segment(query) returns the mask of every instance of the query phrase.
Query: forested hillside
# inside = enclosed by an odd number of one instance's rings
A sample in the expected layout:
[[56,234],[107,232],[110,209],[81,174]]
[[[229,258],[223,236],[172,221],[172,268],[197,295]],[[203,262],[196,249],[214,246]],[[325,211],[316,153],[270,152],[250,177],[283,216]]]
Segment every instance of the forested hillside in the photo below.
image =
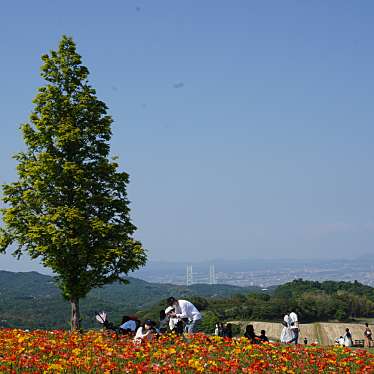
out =
[[[255,287],[243,288],[234,286],[199,284],[188,287],[175,285],[150,283],[131,277],[128,285],[114,284],[92,291],[81,303],[83,322],[85,328],[98,326],[94,319],[95,311],[103,310],[107,311],[111,320],[116,323],[120,321],[122,315],[128,313],[137,313],[142,318],[150,317],[157,319],[159,310],[165,307],[165,299],[171,295],[191,300],[204,312],[204,329],[209,332],[216,321],[239,320],[279,321],[287,310],[294,310],[298,312],[302,322],[327,321],[331,320],[346,321],[356,318],[374,317],[374,288],[355,282],[317,282],[298,280],[273,288],[272,292],[266,293]],[[16,273],[0,271],[0,327],[43,328],[68,328],[69,312],[69,304],[62,299],[52,277],[34,272]]]
[[[0,327],[43,328],[68,328],[70,305],[61,298],[59,290],[55,286],[53,277],[34,272],[18,273],[0,271]],[[254,287],[244,288],[226,285],[215,285],[199,284],[188,287],[175,285],[150,283],[134,278],[128,278],[130,283],[126,285],[118,284],[113,284],[100,289],[96,289],[90,292],[86,298],[82,300],[81,305],[83,324],[84,328],[97,326],[94,317],[95,311],[103,310],[107,311],[112,321],[118,322],[124,313],[135,313],[140,310],[148,308],[171,295],[178,297],[190,298],[194,295],[202,296],[208,299],[227,296],[237,293],[260,292],[259,288]]]
[[[358,283],[326,281],[322,282],[304,281],[300,279],[277,287],[271,294],[259,293],[236,294],[226,298],[205,299],[201,297],[192,299],[204,314],[203,329],[211,333],[216,322],[221,321],[236,320],[269,321],[280,322],[287,311],[296,311],[302,323],[328,321],[348,321],[357,318],[374,318],[374,288]],[[144,317],[156,318],[161,303],[140,314]]]

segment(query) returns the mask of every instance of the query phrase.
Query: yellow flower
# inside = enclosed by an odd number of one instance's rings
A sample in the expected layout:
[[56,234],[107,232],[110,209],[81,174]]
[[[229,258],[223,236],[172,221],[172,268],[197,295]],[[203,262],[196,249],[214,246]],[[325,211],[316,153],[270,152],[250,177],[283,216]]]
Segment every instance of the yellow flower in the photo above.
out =
[[50,364],[48,367],[48,371],[63,371],[64,369],[62,365],[61,364],[53,363],[55,364]]
[[81,353],[81,349],[77,348],[76,348],[72,350],[72,354],[77,356]]

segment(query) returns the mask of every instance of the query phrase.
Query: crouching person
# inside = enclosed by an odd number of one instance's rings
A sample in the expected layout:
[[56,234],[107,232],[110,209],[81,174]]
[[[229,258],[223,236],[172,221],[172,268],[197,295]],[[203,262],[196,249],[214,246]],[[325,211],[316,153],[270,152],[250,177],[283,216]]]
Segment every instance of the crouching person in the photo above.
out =
[[180,320],[187,320],[185,328],[185,332],[191,334],[196,332],[197,327],[200,323],[202,318],[201,314],[197,308],[190,302],[186,300],[178,300],[173,297],[169,297],[167,300],[167,304],[171,307],[173,307],[175,311],[169,313],[170,317],[179,319]]
[[166,308],[165,313],[168,319],[169,327],[169,331],[178,335],[182,335],[184,331],[185,324],[182,320],[177,318],[176,315],[174,306],[170,306]]
[[135,319],[128,316],[123,316],[122,321],[122,322],[119,328],[121,333],[126,334],[134,335],[136,331],[139,326],[137,323],[138,321]]
[[155,325],[153,321],[149,320],[146,320],[143,325],[138,328],[135,335],[134,339],[134,343],[139,344],[140,344],[144,341],[151,341],[156,333],[155,329]]

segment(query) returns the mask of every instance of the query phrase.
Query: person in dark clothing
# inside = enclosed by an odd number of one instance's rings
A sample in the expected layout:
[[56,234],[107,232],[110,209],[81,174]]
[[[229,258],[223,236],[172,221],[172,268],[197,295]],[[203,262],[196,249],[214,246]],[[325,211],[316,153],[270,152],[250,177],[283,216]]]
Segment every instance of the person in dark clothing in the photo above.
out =
[[370,330],[369,325],[368,323],[365,323],[365,328],[364,332],[365,344],[366,347],[370,348],[372,345],[373,340],[371,328]]
[[232,325],[231,323],[227,323],[223,330],[223,335],[222,335],[223,337],[232,338],[233,333],[232,332]]
[[269,342],[269,340],[267,336],[266,337],[266,332],[265,330],[261,330],[261,333],[259,337],[258,338],[260,341],[265,342]]
[[219,336],[222,337],[224,336],[224,330],[225,328],[223,323],[221,323],[223,322],[219,323]]
[[251,344],[256,344],[258,343],[258,339],[255,333],[254,328],[252,324],[248,325],[247,324],[246,329],[244,334],[244,338],[245,337],[249,340]]
[[164,309],[161,309],[159,313],[159,325],[158,329],[160,334],[164,334],[167,332],[168,326],[168,321],[169,323],[168,317],[167,317]]

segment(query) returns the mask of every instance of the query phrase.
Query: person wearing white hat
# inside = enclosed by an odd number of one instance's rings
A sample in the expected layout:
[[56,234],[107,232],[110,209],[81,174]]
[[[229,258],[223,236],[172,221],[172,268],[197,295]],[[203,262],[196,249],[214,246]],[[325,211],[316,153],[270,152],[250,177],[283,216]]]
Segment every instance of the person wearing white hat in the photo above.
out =
[[177,326],[180,321],[177,317],[173,316],[175,315],[175,308],[172,306],[170,306],[166,308],[165,313],[169,320],[169,327],[170,331],[175,332],[176,332]]
[[299,332],[299,323],[297,314],[295,312],[291,312],[289,315],[290,323],[290,327],[292,331],[293,335],[293,338],[291,342],[293,342],[296,344],[298,344]]

